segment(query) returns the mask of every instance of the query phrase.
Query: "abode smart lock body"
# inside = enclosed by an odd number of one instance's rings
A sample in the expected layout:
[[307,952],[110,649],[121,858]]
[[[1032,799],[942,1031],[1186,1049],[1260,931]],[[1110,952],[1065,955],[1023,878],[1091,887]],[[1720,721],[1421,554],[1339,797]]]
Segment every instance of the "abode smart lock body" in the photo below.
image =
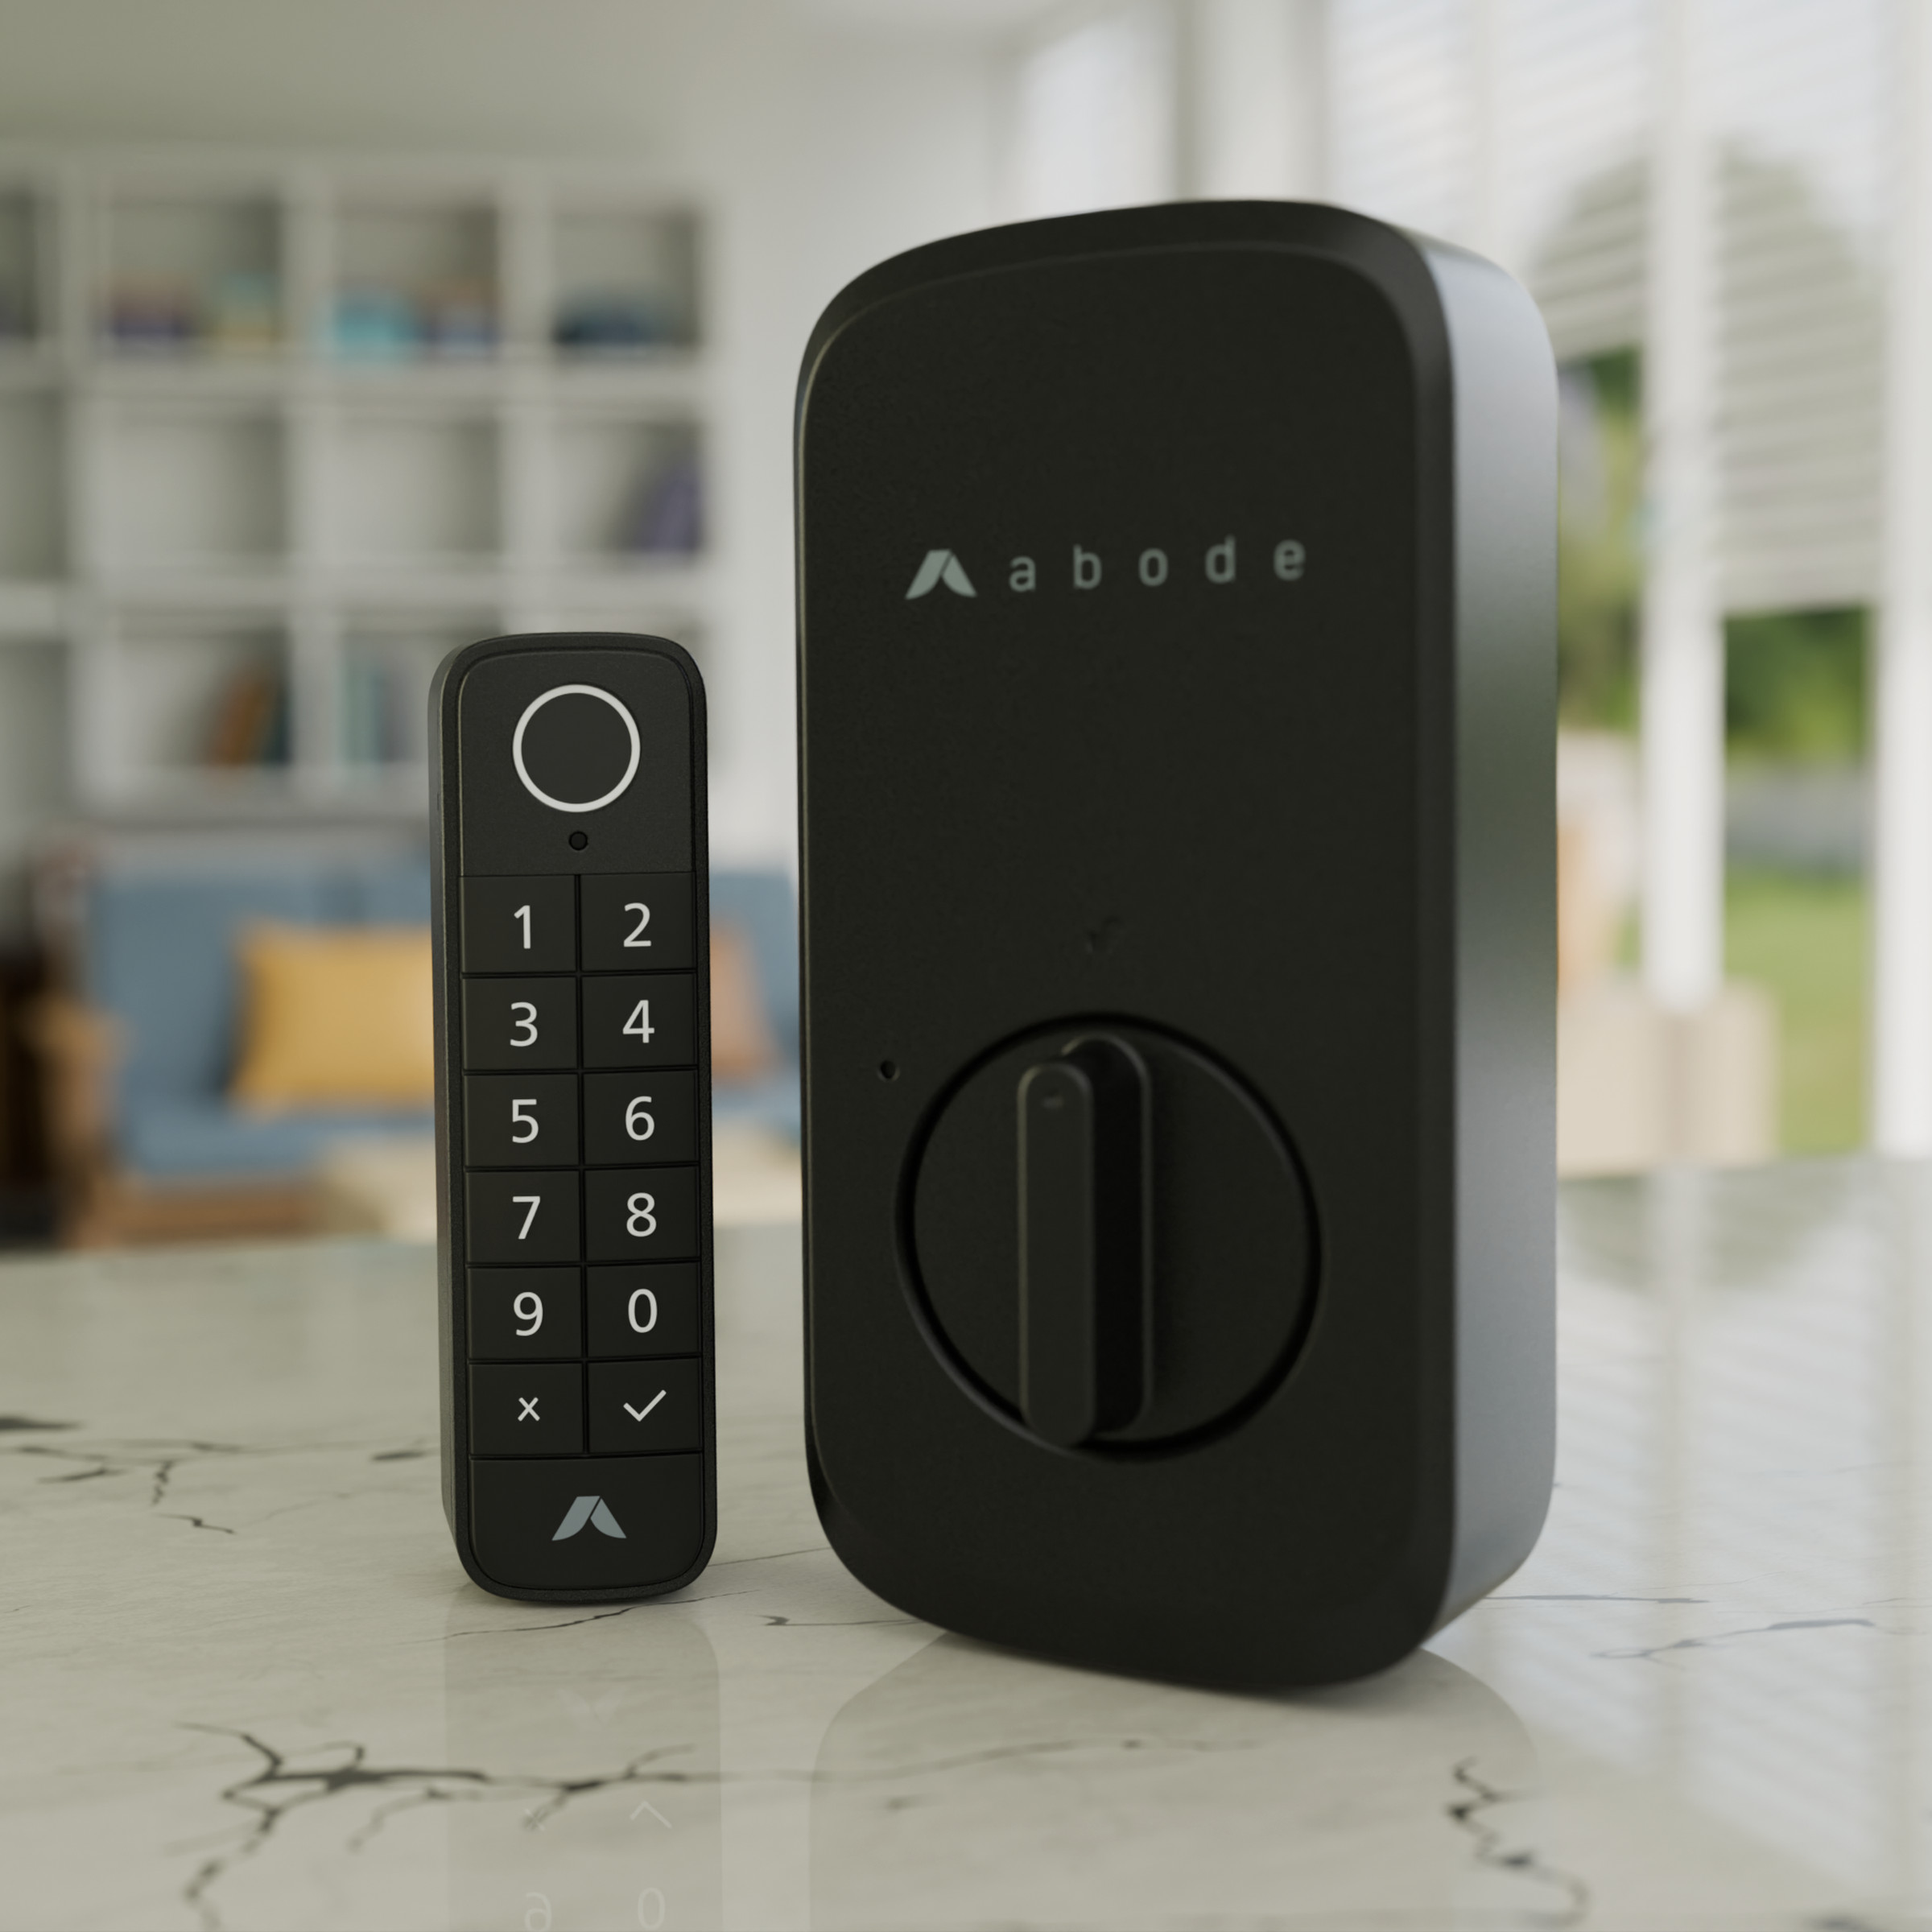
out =
[[496,638],[456,650],[440,667],[430,700],[436,824],[433,863],[444,1500],[460,1560],[473,1581],[500,1595],[541,1600],[596,1601],[654,1596],[691,1581],[708,1562],[715,1534],[705,719],[703,683],[685,650],[658,638],[584,634]]
[[1515,1568],[1541,1529],[1553,1453],[1554,380],[1546,336],[1527,296],[1488,262],[1327,207],[1193,204],[1048,221],[935,243],[868,272],[831,304],[806,353],[798,407],[808,1455],[819,1515],[839,1554],[889,1601],[962,1633],[1093,1666],[1243,1686],[1334,1682],[1389,1665]]

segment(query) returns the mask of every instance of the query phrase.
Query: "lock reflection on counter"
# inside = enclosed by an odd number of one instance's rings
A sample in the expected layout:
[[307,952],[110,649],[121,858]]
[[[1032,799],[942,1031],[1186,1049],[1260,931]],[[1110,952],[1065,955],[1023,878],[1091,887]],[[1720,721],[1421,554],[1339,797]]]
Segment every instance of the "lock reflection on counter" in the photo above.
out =
[[682,1932],[721,1924],[718,1680],[715,1654],[702,1628],[675,1606],[638,1606],[627,1612],[559,1607],[549,1617],[526,1606],[520,1626],[505,1609],[467,1592],[452,1609],[445,1656],[448,1765],[474,1778],[453,1787],[448,1811],[449,1924],[469,1932]]
[[984,1926],[1323,1925],[1331,1922],[1422,1926],[1568,1923],[1576,1885],[1546,1854],[1534,1746],[1511,1707],[1480,1679],[1442,1657],[1421,1650],[1372,1680],[1293,1695],[1248,1698],[1064,1670],[941,1637],[848,1701],[828,1729],[812,1780],[811,1839],[812,1925],[851,1932],[960,1932]]

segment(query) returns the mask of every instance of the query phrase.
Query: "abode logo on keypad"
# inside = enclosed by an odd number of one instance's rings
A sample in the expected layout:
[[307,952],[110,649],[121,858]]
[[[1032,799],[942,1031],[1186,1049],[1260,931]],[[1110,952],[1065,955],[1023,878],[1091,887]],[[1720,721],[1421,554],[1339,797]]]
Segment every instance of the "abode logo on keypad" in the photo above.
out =
[[[1155,590],[1193,568],[1191,559],[1158,547],[1147,547],[1128,560],[1075,543],[1063,574],[1042,576],[1042,560],[1029,554],[1013,556],[1006,566],[1005,588],[1014,594],[1030,593],[1054,581],[1075,592],[1095,591],[1108,582],[1124,580]],[[1257,570],[1248,568],[1238,538],[1231,535],[1206,546],[1193,574],[1212,585],[1232,585],[1245,574],[1284,583],[1301,581],[1307,568],[1307,546],[1297,539],[1282,539],[1263,548],[1266,559]],[[978,593],[963,559],[951,548],[936,547],[926,551],[905,594],[907,601],[922,600],[942,586],[960,597],[976,598]]]

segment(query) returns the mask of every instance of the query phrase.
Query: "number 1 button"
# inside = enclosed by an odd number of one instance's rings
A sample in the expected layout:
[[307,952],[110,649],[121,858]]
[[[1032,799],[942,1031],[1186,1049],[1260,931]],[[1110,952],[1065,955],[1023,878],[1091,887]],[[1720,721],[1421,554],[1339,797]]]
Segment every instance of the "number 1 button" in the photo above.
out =
[[568,876],[466,878],[462,884],[463,968],[467,973],[569,971],[576,964],[575,880]]

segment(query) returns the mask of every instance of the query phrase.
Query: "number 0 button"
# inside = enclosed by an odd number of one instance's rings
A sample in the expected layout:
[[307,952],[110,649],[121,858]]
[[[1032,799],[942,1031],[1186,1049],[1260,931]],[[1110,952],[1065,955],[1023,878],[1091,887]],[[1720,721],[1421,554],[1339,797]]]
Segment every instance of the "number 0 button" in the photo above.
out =
[[578,1177],[576,1174],[540,1173],[473,1173],[467,1176],[469,1260],[484,1265],[539,1265],[573,1261],[579,1257]]
[[690,1168],[594,1171],[585,1175],[588,1244],[590,1259],[602,1261],[688,1259],[697,1257],[696,1170]]
[[689,1066],[695,1063],[694,980],[691,975],[589,978],[583,981],[584,1065],[592,1067]]

